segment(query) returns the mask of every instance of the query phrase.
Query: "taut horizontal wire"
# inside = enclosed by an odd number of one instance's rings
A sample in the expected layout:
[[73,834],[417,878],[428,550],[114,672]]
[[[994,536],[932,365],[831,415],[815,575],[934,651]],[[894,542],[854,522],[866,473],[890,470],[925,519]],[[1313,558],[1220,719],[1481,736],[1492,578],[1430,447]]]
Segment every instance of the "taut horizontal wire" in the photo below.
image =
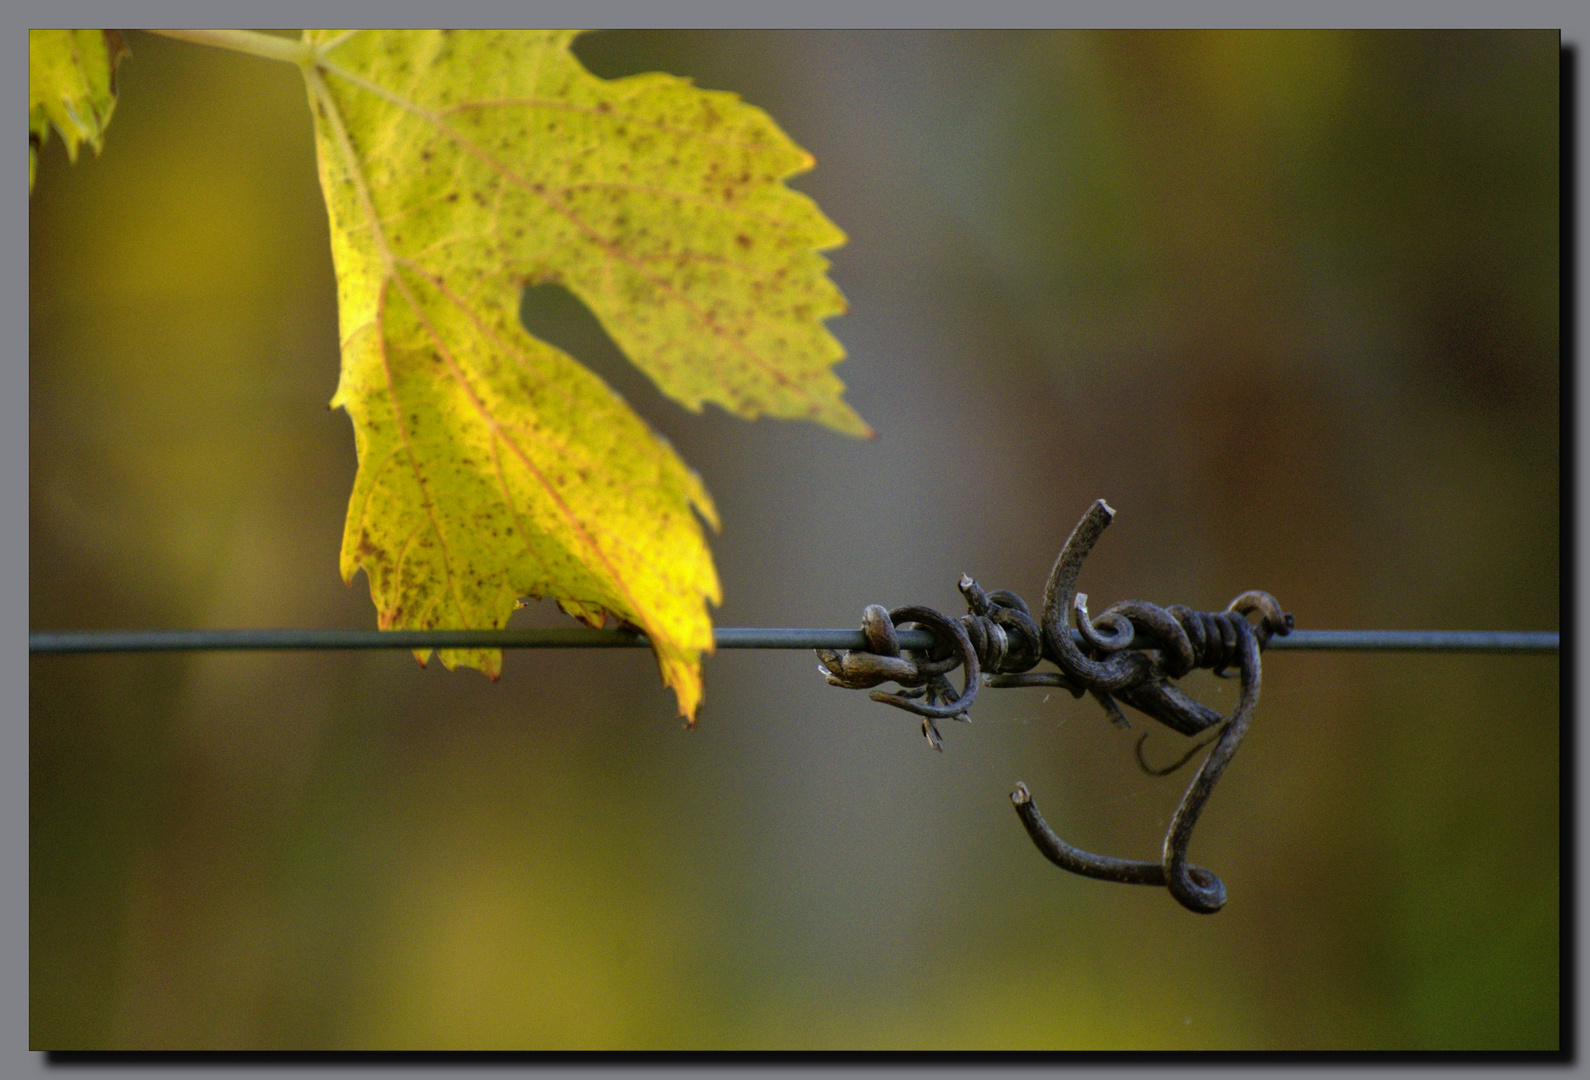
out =
[[[625,648],[649,646],[646,636],[626,631],[581,628],[489,630],[323,630],[301,629],[29,632],[29,654],[63,654],[184,651],[413,649],[420,648]],[[1294,630],[1289,636],[1271,638],[1266,650],[1489,652],[1554,652],[1560,649],[1558,632],[1509,632],[1352,630]],[[867,649],[867,639],[859,629],[716,628],[714,638],[717,649]],[[930,632],[906,629],[898,634],[901,647],[924,649],[933,644]],[[1134,641],[1134,647],[1153,648],[1154,641]],[[1082,646],[1080,634],[1072,629],[1073,638]]]

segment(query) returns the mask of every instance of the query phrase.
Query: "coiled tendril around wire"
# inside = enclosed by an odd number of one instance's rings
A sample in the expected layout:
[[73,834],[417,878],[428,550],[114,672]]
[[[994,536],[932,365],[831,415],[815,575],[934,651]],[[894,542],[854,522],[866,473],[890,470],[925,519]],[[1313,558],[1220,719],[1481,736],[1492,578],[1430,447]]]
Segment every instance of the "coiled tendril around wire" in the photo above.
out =
[[[831,685],[867,689],[891,680],[905,689],[895,693],[872,690],[872,699],[922,716],[922,731],[934,749],[943,751],[936,719],[966,720],[980,683],[996,687],[1046,686],[1064,688],[1077,697],[1090,692],[1117,726],[1130,726],[1119,706],[1125,704],[1188,736],[1218,727],[1211,750],[1192,779],[1168,828],[1160,861],[1125,860],[1091,854],[1064,843],[1044,821],[1024,783],[1017,782],[1010,798],[1038,850],[1055,864],[1074,873],[1117,882],[1163,886],[1190,911],[1212,914],[1225,904],[1225,886],[1215,874],[1186,860],[1193,828],[1218,779],[1234,755],[1254,714],[1261,684],[1260,652],[1272,637],[1289,634],[1294,621],[1267,592],[1243,592],[1223,612],[1198,612],[1179,604],[1162,608],[1144,601],[1123,601],[1090,618],[1085,594],[1075,592],[1082,563],[1115,513],[1100,499],[1090,507],[1063,546],[1048,580],[1040,619],[1035,621],[1021,598],[1007,591],[988,593],[964,574],[958,585],[968,604],[969,614],[953,619],[927,607],[866,607],[861,624],[870,648],[842,653],[818,649],[822,671]],[[1200,667],[1226,678],[1234,665],[1241,687],[1238,703],[1228,718],[1182,693],[1173,681]],[[900,649],[897,629],[912,626],[929,630],[935,642],[928,650]],[[1142,758],[1140,737],[1137,757],[1145,770],[1160,776],[1175,770],[1208,742],[1166,769],[1150,769]],[[958,666],[965,670],[958,694],[947,676]],[[1060,671],[1031,671],[1046,659]]]

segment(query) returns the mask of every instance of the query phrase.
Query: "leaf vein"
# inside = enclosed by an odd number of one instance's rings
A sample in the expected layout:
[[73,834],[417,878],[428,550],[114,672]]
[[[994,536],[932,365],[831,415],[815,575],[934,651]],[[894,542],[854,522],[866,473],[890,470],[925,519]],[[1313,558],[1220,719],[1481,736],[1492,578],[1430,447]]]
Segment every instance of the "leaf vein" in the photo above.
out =
[[395,272],[393,257],[376,213],[364,175],[334,99],[317,70],[305,68],[305,77],[322,101],[323,111],[332,127],[344,156],[349,175],[372,226],[372,235],[382,254],[386,280],[378,294],[376,324],[384,331],[377,336],[380,357],[387,384],[387,391],[397,430],[408,455],[426,514],[435,533],[440,550],[445,581],[462,615],[467,610],[458,591],[449,544],[435,512],[422,466],[414,450],[398,397],[395,379],[387,353],[384,316],[388,294],[387,284],[395,279],[412,307],[419,309],[407,286]]
[[[580,541],[608,571],[614,584],[644,623],[651,621],[647,610],[634,596],[626,580],[584,523],[540,470],[528,453],[513,440],[504,435],[504,443],[510,447],[539,484]],[[464,374],[446,341],[400,274],[394,274],[394,279],[403,291],[419,321],[434,344],[453,377],[473,406],[491,429],[500,430],[499,424]]]

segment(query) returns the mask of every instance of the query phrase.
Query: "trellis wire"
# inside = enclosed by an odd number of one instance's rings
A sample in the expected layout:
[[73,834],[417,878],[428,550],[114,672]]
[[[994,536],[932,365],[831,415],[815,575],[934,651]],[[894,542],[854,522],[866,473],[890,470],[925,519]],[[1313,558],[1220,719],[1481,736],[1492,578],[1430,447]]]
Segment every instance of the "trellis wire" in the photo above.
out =
[[[332,630],[296,629],[103,631],[45,631],[29,633],[29,654],[64,654],[191,651],[270,651],[450,648],[622,648],[649,647],[646,636],[628,631],[584,628],[543,628],[492,630]],[[1269,641],[1265,651],[1490,652],[1515,653],[1560,651],[1558,632],[1419,631],[1413,630],[1297,630]],[[716,649],[866,649],[868,640],[862,630],[742,627],[714,629]],[[898,634],[902,648],[927,649],[934,643],[930,631],[905,629]],[[1072,630],[1073,639],[1083,645],[1079,632]]]

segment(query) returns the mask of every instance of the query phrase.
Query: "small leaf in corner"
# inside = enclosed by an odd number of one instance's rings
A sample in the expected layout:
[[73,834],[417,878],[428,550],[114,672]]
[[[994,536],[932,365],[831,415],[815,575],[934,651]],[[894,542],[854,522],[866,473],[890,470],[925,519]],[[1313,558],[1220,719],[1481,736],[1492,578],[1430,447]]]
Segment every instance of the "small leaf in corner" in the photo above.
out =
[[102,148],[104,132],[116,103],[115,74],[120,61],[130,53],[120,33],[115,30],[29,29],[29,105],[30,121],[29,192],[35,180],[38,150],[46,143],[51,125],[60,132],[70,159],[75,163],[79,142],[87,141],[98,154]]

